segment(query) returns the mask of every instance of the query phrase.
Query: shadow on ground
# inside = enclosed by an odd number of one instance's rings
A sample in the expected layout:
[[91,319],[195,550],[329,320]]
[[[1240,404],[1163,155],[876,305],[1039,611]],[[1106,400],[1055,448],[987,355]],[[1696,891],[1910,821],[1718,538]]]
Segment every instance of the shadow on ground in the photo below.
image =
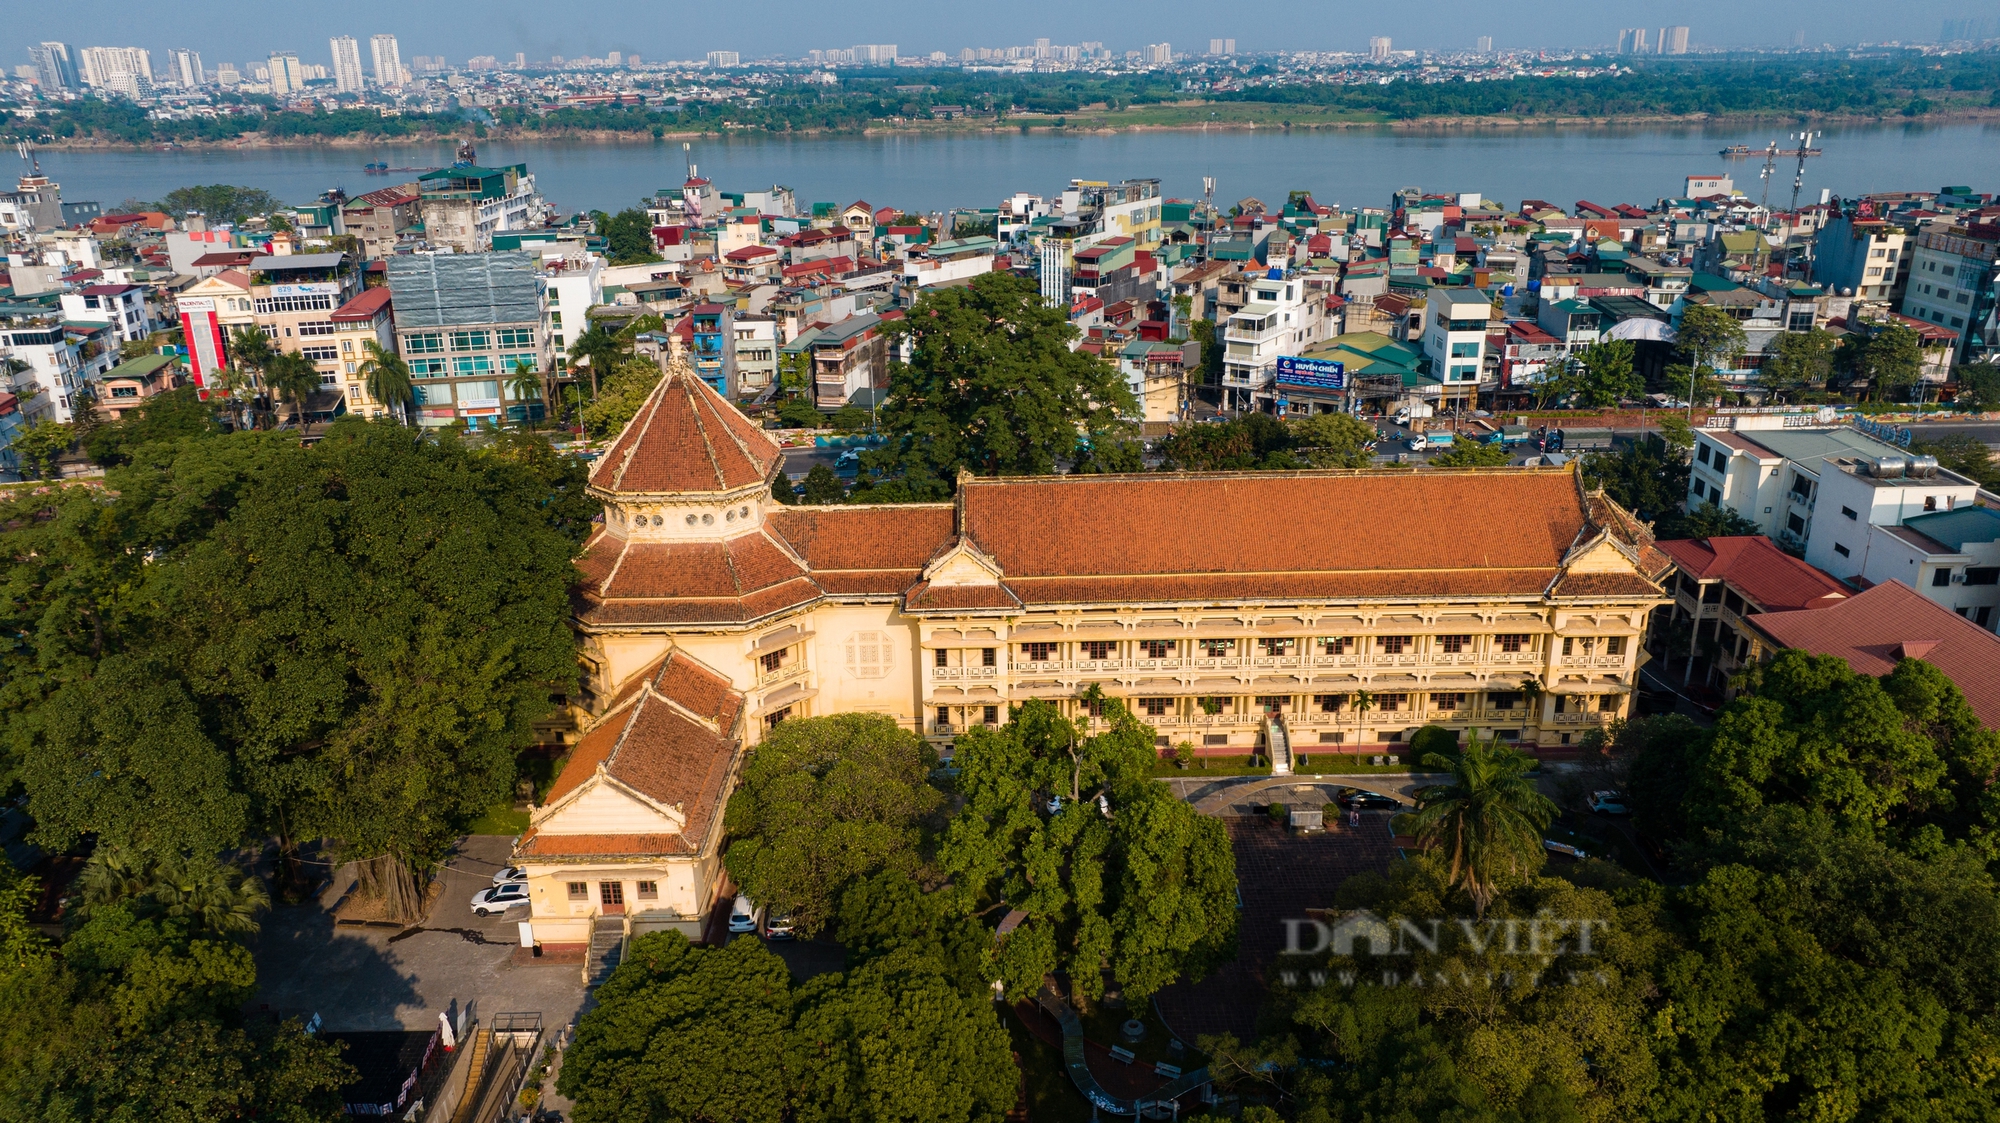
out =
[[584,988],[579,963],[514,963],[519,921],[528,918],[524,907],[498,917],[478,918],[470,911],[470,899],[507,860],[510,838],[474,835],[462,841],[441,872],[442,890],[424,923],[408,929],[335,926],[331,908],[354,883],[352,869],[341,869],[318,899],[300,906],[275,908],[267,915],[255,949],[261,986],[255,1005],[284,1015],[319,1016],[328,1030],[424,1029],[436,1025],[439,1012],[473,1001],[482,1017],[504,1012],[538,1012],[551,1031],[574,1022],[583,1008]]
[[1268,971],[1283,946],[1285,918],[1306,918],[1308,909],[1332,908],[1339,883],[1360,872],[1385,872],[1395,855],[1385,811],[1362,812],[1360,828],[1349,828],[1344,820],[1321,833],[1298,835],[1264,817],[1224,817],[1235,853],[1242,906],[1239,914],[1238,957],[1201,982],[1172,985],[1156,997],[1162,1019],[1175,1035],[1192,1045],[1201,1034],[1232,1033],[1244,1041],[1255,1037],[1257,1011],[1265,996]]

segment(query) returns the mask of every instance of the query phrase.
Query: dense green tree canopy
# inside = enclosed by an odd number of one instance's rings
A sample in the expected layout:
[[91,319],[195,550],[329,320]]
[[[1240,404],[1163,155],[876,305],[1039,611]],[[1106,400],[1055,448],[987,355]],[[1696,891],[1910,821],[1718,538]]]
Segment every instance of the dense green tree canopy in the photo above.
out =
[[288,847],[300,839],[334,837],[355,857],[389,856],[409,870],[427,866],[468,822],[510,792],[514,755],[575,673],[566,602],[571,560],[589,520],[579,509],[574,465],[485,452],[388,423],[341,422],[310,449],[272,433],[141,444],[104,490],[74,485],[44,495],[16,494],[3,515],[5,633],[20,638],[0,652],[0,710],[9,767],[27,783],[40,841],[59,849],[88,834],[113,845],[209,853],[270,832]]
[[1103,699],[1100,729],[1065,718],[1048,703],[1033,701],[1015,711],[1012,722],[996,728],[976,727],[958,740],[954,757],[963,807],[946,831],[939,859],[964,907],[982,910],[1001,902],[1027,915],[1000,945],[999,964],[1009,995],[1033,994],[1045,974],[1063,969],[1081,995],[1100,997],[1107,970],[1130,999],[1149,995],[1179,978],[1198,978],[1233,955],[1235,946],[1234,853],[1221,822],[1200,815],[1149,776],[1155,753],[1152,732],[1115,700]]
[[1473,441],[1462,437],[1454,437],[1451,447],[1444,452],[1432,457],[1429,463],[1437,467],[1460,467],[1503,466],[1512,463],[1514,453],[1504,445],[1496,442]]
[[843,891],[851,881],[883,869],[915,875],[921,868],[926,839],[945,796],[928,782],[937,756],[925,741],[884,715],[844,714],[786,721],[771,730],[745,764],[740,782],[727,807],[726,825],[733,840],[725,858],[731,875],[758,904],[791,914],[803,935],[816,935],[832,921]]
[[639,937],[579,1025],[576,1041],[566,1053],[558,1089],[576,1101],[576,1123],[637,1119],[666,1123],[816,1119],[837,1123],[868,1123],[885,1118],[920,1123],[997,1123],[1014,1104],[1018,1075],[988,991],[957,986],[940,958],[910,944],[879,952],[850,950],[850,968],[794,986],[784,963],[754,938],[738,939],[721,948],[693,946],[677,932]]
[[1222,423],[1180,426],[1158,444],[1165,469],[1207,471],[1251,469],[1280,470],[1303,468],[1362,468],[1373,462],[1368,447],[1377,435],[1369,424],[1347,414],[1328,413],[1283,421],[1258,411]]
[[29,881],[0,892],[0,931],[9,935],[0,967],[0,1120],[28,1123],[149,1123],[154,1120],[272,1120],[278,1123],[330,1123],[345,1118],[337,1091],[353,1076],[336,1045],[305,1035],[297,1023],[247,1022],[240,1010],[255,992],[255,969],[248,949],[172,915],[147,915],[131,903],[92,909],[57,951],[22,921],[34,885]]
[[943,498],[961,468],[983,475],[1045,474],[1076,458],[1082,441],[1094,446],[1130,440],[1136,401],[1113,365],[1094,355],[1068,348],[1076,333],[1062,308],[1045,304],[1034,281],[1005,273],[989,273],[964,286],[924,292],[905,319],[885,325],[890,333],[908,337],[914,349],[911,363],[892,365],[888,400],[878,418],[887,445],[863,455],[864,466],[882,473],[885,481],[865,486],[856,497],[879,501]]

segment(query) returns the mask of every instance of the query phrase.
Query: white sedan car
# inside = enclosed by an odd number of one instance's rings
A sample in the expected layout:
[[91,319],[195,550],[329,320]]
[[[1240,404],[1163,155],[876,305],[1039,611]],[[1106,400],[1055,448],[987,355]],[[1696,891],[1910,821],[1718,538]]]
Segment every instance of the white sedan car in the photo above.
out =
[[509,866],[503,868],[492,876],[492,885],[499,886],[514,883],[525,883],[528,876],[523,868]]
[[530,904],[529,890],[525,883],[516,882],[496,886],[482,890],[473,897],[471,903],[473,912],[480,917],[501,913],[512,907]]

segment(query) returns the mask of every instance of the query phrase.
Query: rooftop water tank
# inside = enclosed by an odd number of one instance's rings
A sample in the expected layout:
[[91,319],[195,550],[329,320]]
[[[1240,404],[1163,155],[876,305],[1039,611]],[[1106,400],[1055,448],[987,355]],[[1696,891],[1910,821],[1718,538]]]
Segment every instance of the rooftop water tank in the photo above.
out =
[[1912,478],[1930,479],[1937,475],[1939,468],[1938,459],[1929,455],[1918,455],[1911,458],[1908,465],[1907,474]]
[[1879,479],[1897,479],[1905,476],[1906,460],[1900,456],[1880,456],[1869,461],[1869,475]]

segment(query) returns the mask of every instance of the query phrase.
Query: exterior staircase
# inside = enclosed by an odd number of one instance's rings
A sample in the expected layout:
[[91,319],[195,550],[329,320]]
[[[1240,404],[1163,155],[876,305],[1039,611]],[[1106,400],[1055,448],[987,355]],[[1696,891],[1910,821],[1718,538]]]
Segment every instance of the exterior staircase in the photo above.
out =
[[598,917],[593,921],[592,936],[584,970],[584,980],[587,987],[595,988],[611,975],[621,961],[625,937],[622,917]]
[[484,1026],[476,1029],[470,1044],[470,1055],[463,1063],[467,1073],[467,1082],[450,1118],[450,1123],[471,1123],[477,1115],[487,1068],[494,1044],[492,1031]]
[[1293,774],[1293,757],[1289,740],[1289,732],[1281,715],[1272,715],[1266,718],[1266,740],[1273,776],[1288,776]]

